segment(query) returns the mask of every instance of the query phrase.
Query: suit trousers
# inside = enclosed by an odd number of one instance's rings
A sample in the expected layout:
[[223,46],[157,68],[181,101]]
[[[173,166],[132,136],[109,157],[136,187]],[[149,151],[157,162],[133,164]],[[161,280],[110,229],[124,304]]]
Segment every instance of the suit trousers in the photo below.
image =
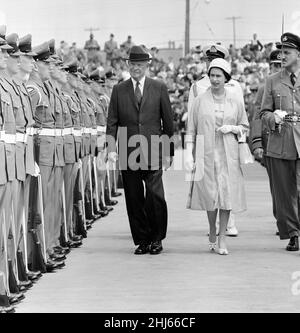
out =
[[270,190],[272,198],[272,201],[273,215],[277,222],[276,205],[276,204],[274,192],[274,185],[273,185],[276,180],[272,179],[272,175],[270,163],[270,157],[265,156],[263,157],[264,163],[264,165],[267,171],[269,179]]
[[64,180],[65,190],[66,212],[66,222],[67,226],[68,236],[73,236],[73,221],[72,223],[73,217],[73,209],[74,193],[74,189],[77,172],[77,168],[74,162],[69,164],[66,164],[64,168]]
[[129,170],[122,170],[122,173],[127,212],[134,244],[138,245],[142,243],[149,243],[155,241],[159,241],[166,238],[168,213],[167,212],[167,205],[164,196],[164,191],[162,179],[162,170],[139,170],[135,171]]
[[287,160],[268,157],[268,173],[270,174],[272,182],[272,189],[273,200],[275,201],[277,224],[280,236],[280,239],[287,239],[293,236],[299,236],[300,230],[299,216],[300,208],[299,192],[300,190],[300,160]]

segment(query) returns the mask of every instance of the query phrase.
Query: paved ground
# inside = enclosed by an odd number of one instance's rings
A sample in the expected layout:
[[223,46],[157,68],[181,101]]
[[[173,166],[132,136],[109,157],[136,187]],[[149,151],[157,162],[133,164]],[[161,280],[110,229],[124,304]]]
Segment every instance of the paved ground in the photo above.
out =
[[[209,253],[206,234],[208,223],[204,213],[185,209],[188,185],[184,180],[184,172],[176,171],[168,171],[164,176],[166,195],[169,208],[169,221],[168,236],[164,243],[165,252],[158,256],[133,256],[134,247],[132,243],[125,209],[124,196],[120,197],[119,203],[111,214],[95,223],[82,247],[73,251],[68,255],[65,268],[55,273],[44,275],[31,290],[27,291],[25,300],[16,307],[17,312],[246,312],[300,312],[300,252],[290,253],[284,250],[287,241],[280,241],[275,235],[276,228],[271,213],[270,195],[265,171],[257,164],[245,167],[248,211],[235,217],[240,233],[238,238],[228,238],[229,255],[225,256]],[[182,151],[177,151],[177,164]],[[293,272],[298,281],[292,279]]]

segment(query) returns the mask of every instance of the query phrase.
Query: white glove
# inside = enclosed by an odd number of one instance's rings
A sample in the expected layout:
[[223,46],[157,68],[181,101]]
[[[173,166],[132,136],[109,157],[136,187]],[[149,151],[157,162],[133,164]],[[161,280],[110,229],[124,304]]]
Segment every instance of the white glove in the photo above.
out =
[[112,152],[108,153],[108,158],[109,162],[111,162],[116,163],[116,162],[118,158],[118,154],[115,152]]
[[224,134],[227,134],[231,132],[235,134],[241,133],[240,132],[240,128],[239,126],[229,125],[224,125],[220,127],[216,130],[219,131]]
[[278,109],[274,111],[275,121],[277,124],[281,124],[283,121],[283,119],[287,113],[288,112],[284,111]]
[[40,173],[40,169],[37,163],[35,161],[34,173],[34,177],[37,177]]

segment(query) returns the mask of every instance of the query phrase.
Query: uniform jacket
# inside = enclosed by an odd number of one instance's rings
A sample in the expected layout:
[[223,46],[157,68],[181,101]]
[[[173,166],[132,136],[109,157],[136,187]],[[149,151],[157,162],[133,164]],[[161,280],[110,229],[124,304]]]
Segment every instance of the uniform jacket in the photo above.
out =
[[282,159],[295,160],[299,157],[300,147],[300,122],[284,122],[281,126],[281,130],[275,123],[275,117],[273,113],[275,110],[279,109],[283,110],[292,115],[300,115],[300,77],[298,76],[295,86],[292,85],[288,71],[284,69],[280,72],[272,75],[267,78],[265,86],[260,116],[264,124],[270,133],[269,134],[267,148],[267,156]]
[[[140,108],[135,97],[132,80],[129,79],[113,87],[109,108],[107,123],[106,137],[108,141],[108,152],[116,151],[116,147],[115,143],[111,138],[116,140],[119,127],[119,158],[121,168],[127,168],[128,157],[135,151],[140,155],[140,163],[141,167],[149,169],[158,169],[164,155],[174,156],[174,149],[172,141],[170,145],[170,139],[172,139],[174,131],[173,126],[173,115],[166,86],[159,81],[146,77],[144,85],[143,95]],[[157,146],[157,142],[163,134],[166,137],[162,138],[164,150],[164,154]],[[154,140],[151,144],[151,138]]]
[[[190,198],[187,207],[192,209],[207,210],[213,210],[216,196],[215,177],[214,171],[215,127],[215,107],[210,87],[205,93],[197,97],[191,110],[191,114],[188,119],[187,140],[195,143],[194,155],[196,167],[195,176],[191,189]],[[240,212],[246,209],[246,205],[245,192],[242,172],[239,160],[239,152],[238,141],[236,135],[232,133],[223,135],[225,151],[229,173],[230,193],[233,212]],[[243,129],[248,128],[249,124],[244,106],[240,100],[233,94],[227,91],[225,99],[223,124],[239,126]]]

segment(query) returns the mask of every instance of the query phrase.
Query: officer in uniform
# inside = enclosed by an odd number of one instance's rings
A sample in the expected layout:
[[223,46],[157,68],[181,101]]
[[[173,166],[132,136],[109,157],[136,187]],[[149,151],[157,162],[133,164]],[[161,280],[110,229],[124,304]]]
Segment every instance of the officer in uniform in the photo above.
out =
[[299,247],[298,238],[300,229],[299,216],[300,162],[299,158],[300,146],[300,38],[296,35],[286,32],[281,37],[281,43],[277,43],[277,48],[281,50],[282,64],[282,70],[268,77],[266,81],[261,109],[260,116],[269,133],[266,155],[269,161],[269,168],[271,173],[273,194],[275,202],[277,223],[280,239],[290,239],[290,240],[285,250],[292,251],[298,251]]
[[[54,214],[55,208],[56,198],[54,198],[56,181],[55,177],[56,163],[60,161],[57,156],[57,152],[62,145],[57,149],[57,145],[61,140],[57,139],[56,125],[56,118],[54,100],[49,91],[49,86],[45,84],[50,78],[49,70],[50,54],[49,44],[46,42],[32,49],[37,54],[34,58],[36,62],[36,68],[31,74],[27,87],[29,91],[32,103],[34,113],[36,132],[34,136],[35,156],[37,162],[39,166],[42,181],[43,207],[43,212],[45,228],[45,237],[47,256],[46,268],[48,272],[54,269],[63,267],[65,264],[63,260],[60,260],[59,255],[56,255],[53,247],[55,235],[54,237],[56,223]],[[60,153],[60,160],[63,152]]]
[[[256,160],[260,161],[263,166],[265,166],[268,173],[271,193],[272,197],[273,210],[273,214],[276,220],[276,209],[274,197],[273,192],[273,185],[272,174],[269,167],[269,157],[266,156],[268,136],[269,134],[268,129],[262,125],[262,121],[259,117],[264,90],[265,84],[261,84],[258,90],[257,95],[255,101],[255,112],[254,119],[251,123],[250,133],[251,147],[252,152]],[[270,66],[270,75],[274,74],[280,71],[281,67],[281,50],[273,50],[270,54],[270,60],[269,58]],[[279,232],[276,233],[279,235]]]
[[[55,86],[57,97],[56,103],[60,103],[63,119],[63,124],[64,128],[62,132],[63,136],[63,149],[65,166],[63,171],[65,207],[66,229],[65,241],[61,245],[65,244],[74,246],[74,242],[78,242],[75,244],[78,246],[82,244],[81,240],[83,236],[74,235],[73,230],[73,190],[75,182],[76,174],[75,161],[76,163],[75,142],[73,132],[73,125],[71,113],[71,105],[70,96],[66,95],[63,90],[67,82],[66,72],[61,70],[60,68],[63,63],[56,55],[56,57],[51,56],[57,60],[50,65],[51,70],[50,71],[53,82],[52,85]],[[66,252],[61,248],[61,253]]]
[[[24,298],[24,295],[19,291],[27,289],[25,287],[30,285],[25,283],[23,286],[19,279],[17,264],[17,232],[18,228],[16,214],[12,214],[15,209],[15,204],[17,199],[16,194],[17,170],[23,169],[21,164],[16,159],[16,121],[14,111],[14,92],[12,87],[9,82],[9,75],[7,69],[8,68],[9,56],[7,52],[12,50],[11,46],[7,45],[6,51],[2,50],[6,59],[2,64],[3,66],[0,71],[1,99],[1,106],[3,122],[3,137],[1,138],[5,143],[6,166],[7,180],[6,189],[4,199],[4,204],[3,211],[5,222],[6,235],[4,235],[7,245],[8,271],[6,271],[6,277],[8,278],[7,285],[10,287],[8,291],[11,303],[14,303]],[[0,26],[0,32],[1,38],[5,39],[6,31],[6,26]],[[10,67],[13,66],[10,59]]]
[[[221,45],[214,43],[206,45],[203,49],[203,53],[206,61],[206,65],[208,69],[212,60],[217,58],[221,58],[225,59],[229,57],[229,53],[227,49]],[[189,94],[188,105],[188,117],[190,116],[192,105],[195,98],[206,91],[210,86],[210,80],[207,74],[205,76],[196,82],[192,84]],[[232,79],[225,84],[225,88],[230,90],[238,97],[240,101],[244,104],[244,100],[243,93],[241,86],[236,80]],[[238,235],[238,231],[235,225],[234,215],[231,212],[227,228],[226,235],[234,237]]]
[[[14,312],[14,308],[11,305],[9,297],[11,294],[9,289],[8,276],[8,255],[7,240],[8,236],[6,228],[9,227],[9,223],[3,218],[6,214],[2,212],[6,210],[8,205],[7,200],[7,192],[10,186],[7,174],[8,165],[11,167],[11,163],[8,164],[6,158],[5,127],[4,113],[9,112],[8,105],[9,97],[1,84],[1,78],[0,80],[1,115],[1,126],[0,149],[0,204],[2,215],[0,225],[0,312]],[[7,68],[7,49],[11,49],[4,39],[0,37],[0,73]]]

